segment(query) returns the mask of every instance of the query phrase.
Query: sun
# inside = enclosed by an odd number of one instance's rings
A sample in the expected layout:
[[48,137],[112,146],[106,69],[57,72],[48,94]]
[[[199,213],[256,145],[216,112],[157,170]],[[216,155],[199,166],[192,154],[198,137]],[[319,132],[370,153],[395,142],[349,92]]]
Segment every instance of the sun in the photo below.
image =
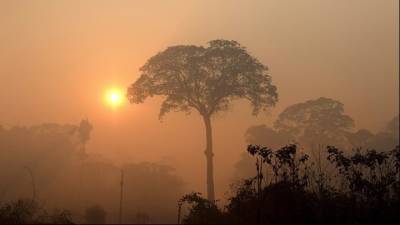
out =
[[114,108],[118,107],[119,106],[123,103],[124,99],[124,98],[123,94],[121,90],[117,88],[111,88],[106,92],[105,99],[108,105]]

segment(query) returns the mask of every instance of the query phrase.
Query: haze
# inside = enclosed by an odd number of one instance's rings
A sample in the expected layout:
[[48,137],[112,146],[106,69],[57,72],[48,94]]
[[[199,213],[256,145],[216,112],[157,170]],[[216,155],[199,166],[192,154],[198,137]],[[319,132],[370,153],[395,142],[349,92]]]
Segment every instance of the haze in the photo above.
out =
[[77,124],[86,117],[94,127],[86,148],[88,153],[98,155],[118,165],[129,163],[150,162],[164,163],[174,167],[178,176],[183,178],[185,190],[206,193],[205,138],[203,120],[196,111],[187,116],[184,112],[171,112],[160,121],[158,117],[162,96],[146,100],[143,104],[131,104],[126,100],[116,108],[109,107],[103,96],[112,88],[120,88],[125,95],[126,90],[140,75],[139,69],[149,58],[171,46],[180,45],[206,45],[210,40],[219,39],[234,40],[245,46],[248,52],[269,68],[269,73],[278,90],[279,100],[276,106],[257,116],[252,116],[250,104],[243,100],[234,101],[229,111],[219,113],[213,118],[214,173],[216,197],[223,200],[234,175],[235,165],[246,148],[245,131],[252,126],[262,124],[272,126],[280,112],[290,105],[321,97],[332,98],[343,103],[345,113],[355,120],[354,130],[367,129],[373,132],[382,131],[388,122],[399,113],[399,2],[390,0],[321,1],[317,0],[289,1],[171,1],[101,1],[1,0],[0,6],[0,124],[4,127],[37,125],[42,123]]

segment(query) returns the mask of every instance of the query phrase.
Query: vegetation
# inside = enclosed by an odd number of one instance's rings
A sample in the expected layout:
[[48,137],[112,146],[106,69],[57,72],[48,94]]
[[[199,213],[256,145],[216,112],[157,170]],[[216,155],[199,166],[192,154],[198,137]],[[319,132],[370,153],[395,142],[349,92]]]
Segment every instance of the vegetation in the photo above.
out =
[[266,125],[258,125],[250,127],[245,134],[247,143],[265,145],[275,148],[290,143],[295,143],[307,149],[313,154],[311,151],[316,151],[319,145],[325,146],[334,145],[338,147],[347,149],[356,148],[371,148],[383,151],[394,147],[399,144],[399,114],[388,122],[383,130],[375,134],[367,129],[360,129],[354,132],[354,119],[344,113],[344,104],[337,100],[321,97],[320,98],[290,105],[281,112],[271,128]]
[[354,126],[354,122],[352,118],[344,113],[344,105],[339,101],[328,98],[321,97],[314,100],[310,100],[303,103],[298,103],[290,106],[280,113],[274,124],[275,129],[280,133],[284,133],[292,137],[292,139],[310,146],[317,144],[315,141],[318,140],[318,144],[330,145],[334,144],[346,147],[344,144],[347,132]]
[[30,199],[21,199],[13,202],[0,204],[0,224],[73,224],[72,219],[70,212],[63,210],[54,210],[54,212],[50,214],[44,209],[38,205],[38,203]]
[[[97,155],[87,153],[83,146],[90,137],[91,125],[85,120],[77,125],[73,124],[46,124],[27,127],[8,127],[0,128],[0,202],[1,214],[0,223],[36,223],[54,223],[51,221],[66,219],[71,220],[76,223],[84,223],[92,221],[91,213],[86,213],[92,206],[101,205],[107,216],[105,218],[96,220],[96,223],[103,223],[117,222],[116,206],[118,206],[120,173],[121,167]],[[156,223],[172,223],[176,221],[176,211],[174,203],[183,193],[183,181],[176,173],[173,167],[160,163],[139,162],[122,165],[125,174],[123,223],[130,223],[150,221]],[[46,209],[62,208],[66,211],[51,212]],[[99,215],[93,218],[101,218]]]
[[256,145],[249,145],[247,151],[255,160],[255,166],[256,176],[246,179],[235,190],[227,205],[222,208],[194,193],[183,197],[182,201],[187,202],[190,206],[188,214],[184,216],[183,222],[189,224],[214,224],[218,223],[241,224],[392,224],[400,221],[400,217],[398,213],[400,209],[400,147],[384,152],[357,149],[351,154],[347,154],[335,147],[329,145],[326,150],[328,155],[326,159],[332,166],[332,170],[322,171],[318,170],[307,154],[299,152],[296,145],[288,145],[276,150]]
[[[336,146],[346,152],[359,148],[368,149],[374,149],[378,151],[387,151],[387,149],[392,149],[399,145],[399,115],[396,116],[386,124],[384,129],[376,133],[374,133],[366,129],[353,130],[354,119],[344,113],[344,106],[340,101],[322,97],[317,99],[299,103],[289,106],[280,113],[272,128],[264,124],[253,126],[248,128],[245,134],[245,139],[248,144],[255,144],[269,147],[275,149],[288,144],[295,144],[306,153],[310,156],[320,170],[328,166],[321,158],[327,157],[327,152],[322,150],[330,145]],[[251,158],[246,153],[242,153],[240,160],[235,165],[234,180],[245,178],[254,174]]]

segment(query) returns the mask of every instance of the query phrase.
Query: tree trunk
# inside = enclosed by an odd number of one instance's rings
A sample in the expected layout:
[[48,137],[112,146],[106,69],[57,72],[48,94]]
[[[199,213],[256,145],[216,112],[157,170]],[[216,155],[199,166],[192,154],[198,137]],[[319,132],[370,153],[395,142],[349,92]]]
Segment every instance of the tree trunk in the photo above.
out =
[[208,200],[212,202],[214,202],[215,199],[214,188],[213,165],[213,161],[212,142],[212,132],[211,121],[210,116],[206,115],[203,115],[203,119],[205,124],[206,132],[206,148],[205,152],[207,164],[207,192]]
[[119,216],[118,218],[119,224],[122,224],[122,209],[123,193],[124,177],[124,172],[121,168],[121,172],[120,189],[119,210]]

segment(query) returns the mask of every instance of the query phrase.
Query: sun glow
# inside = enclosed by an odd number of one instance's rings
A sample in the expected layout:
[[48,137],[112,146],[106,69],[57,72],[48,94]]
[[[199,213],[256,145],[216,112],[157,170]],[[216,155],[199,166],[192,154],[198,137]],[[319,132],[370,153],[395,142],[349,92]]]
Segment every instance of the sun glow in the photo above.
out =
[[119,106],[123,103],[124,99],[124,97],[121,90],[116,88],[112,88],[106,92],[105,99],[108,105],[109,105],[114,108],[118,107]]

